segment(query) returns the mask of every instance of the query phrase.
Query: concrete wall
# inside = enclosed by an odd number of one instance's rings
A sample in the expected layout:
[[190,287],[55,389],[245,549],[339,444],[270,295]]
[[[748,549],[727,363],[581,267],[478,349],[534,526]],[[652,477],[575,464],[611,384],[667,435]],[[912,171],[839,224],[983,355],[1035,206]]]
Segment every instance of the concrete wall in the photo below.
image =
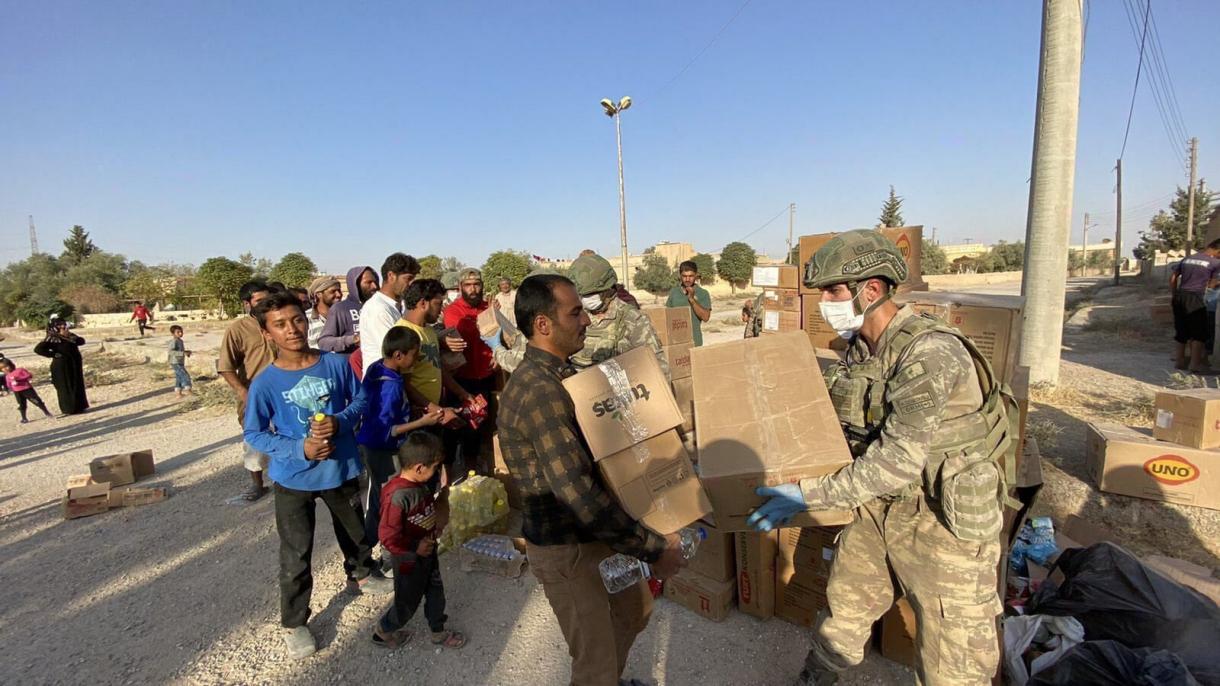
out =
[[[159,327],[163,325],[167,328],[174,322],[192,322],[221,319],[214,310],[177,310],[173,311],[162,311],[153,313],[154,320],[153,325]],[[136,326],[134,322],[130,322],[131,312],[81,315],[77,327],[89,329],[129,326]]]
[[1022,278],[1022,271],[1012,271],[1008,272],[1000,272],[968,274],[923,275],[923,279],[927,282],[930,288],[938,290],[952,290],[957,288],[1004,283],[1019,282]]

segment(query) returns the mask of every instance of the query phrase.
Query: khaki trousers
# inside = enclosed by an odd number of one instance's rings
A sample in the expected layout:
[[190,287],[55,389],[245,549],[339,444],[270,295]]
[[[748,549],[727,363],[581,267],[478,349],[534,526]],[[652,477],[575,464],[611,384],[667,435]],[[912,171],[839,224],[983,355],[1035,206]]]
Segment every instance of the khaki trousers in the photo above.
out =
[[873,623],[890,609],[896,594],[891,578],[896,578],[913,608],[917,624],[916,674],[924,686],[990,684],[1000,660],[995,619],[1003,611],[997,595],[997,565],[1000,553],[999,536],[994,541],[978,542],[959,540],[941,524],[920,493],[890,502],[874,500],[857,509],[857,519],[845,528],[840,537],[827,587],[828,612],[819,618],[807,664],[811,667],[819,664],[837,671],[861,663]]
[[605,589],[597,565],[614,552],[602,542],[549,546],[526,545],[531,570],[542,586],[545,594],[558,620],[572,659],[571,686],[617,686],[626,664],[631,647],[636,637],[647,625],[652,611],[652,596],[645,581],[612,596]]

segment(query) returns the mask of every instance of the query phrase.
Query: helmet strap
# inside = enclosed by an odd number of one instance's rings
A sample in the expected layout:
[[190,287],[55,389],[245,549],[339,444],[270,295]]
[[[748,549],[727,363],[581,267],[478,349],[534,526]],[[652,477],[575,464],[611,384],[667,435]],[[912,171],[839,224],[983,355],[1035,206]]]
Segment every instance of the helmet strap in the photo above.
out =
[[851,293],[852,297],[853,308],[856,313],[860,315],[866,316],[892,297],[893,289],[889,289],[881,298],[862,309],[859,302],[860,287],[860,282],[852,281],[845,284]]

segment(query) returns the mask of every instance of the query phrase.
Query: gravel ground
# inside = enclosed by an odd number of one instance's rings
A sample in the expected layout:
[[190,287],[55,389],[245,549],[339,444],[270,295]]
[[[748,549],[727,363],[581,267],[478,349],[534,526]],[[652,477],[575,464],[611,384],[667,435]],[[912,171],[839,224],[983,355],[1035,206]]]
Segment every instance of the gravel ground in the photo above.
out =
[[[119,353],[134,361],[113,373],[126,381],[89,390],[93,409],[84,415],[18,425],[11,399],[0,402],[0,580],[0,672],[2,681],[41,683],[304,683],[564,684],[569,674],[565,644],[539,586],[528,572],[516,580],[461,573],[451,555],[443,563],[451,625],[468,633],[472,642],[462,651],[441,651],[417,642],[391,654],[369,643],[371,628],[388,601],[383,597],[345,595],[341,559],[323,507],[319,516],[311,629],[320,641],[319,653],[301,662],[285,660],[278,626],[277,541],[270,498],[245,507],[224,504],[245,486],[237,424],[230,408],[210,407],[181,413],[162,362],[167,330],[142,342],[123,332],[87,332],[92,342],[83,349],[87,368]],[[775,619],[763,623],[737,612],[723,623],[711,623],[662,599],[633,651],[628,673],[663,685],[788,684],[801,668],[809,631]],[[84,472],[94,456],[152,448],[158,472],[140,485],[169,486],[173,495],[165,502],[64,522],[59,502],[66,477]],[[912,672],[874,655],[843,684],[913,683]],[[0,351],[45,376],[46,361],[31,355],[32,342],[10,331]],[[201,352],[192,359],[193,372],[206,372],[211,360],[205,349],[217,336],[189,334],[187,346]],[[45,381],[38,390],[53,404],[54,389]],[[420,616],[413,627],[427,629]]]

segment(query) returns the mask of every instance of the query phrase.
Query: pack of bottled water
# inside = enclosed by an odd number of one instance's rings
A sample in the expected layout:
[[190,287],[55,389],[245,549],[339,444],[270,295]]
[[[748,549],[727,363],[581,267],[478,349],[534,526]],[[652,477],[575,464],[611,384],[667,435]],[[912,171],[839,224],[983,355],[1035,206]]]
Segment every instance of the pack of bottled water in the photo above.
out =
[[448,500],[450,513],[449,521],[438,542],[440,551],[456,550],[464,542],[479,534],[504,532],[508,513],[507,494],[503,483],[493,478],[479,475],[472,471],[465,478],[450,487]]
[[463,543],[460,548],[460,563],[464,572],[479,571],[515,578],[520,576],[527,557],[518,550],[510,538],[502,535],[482,534]]

